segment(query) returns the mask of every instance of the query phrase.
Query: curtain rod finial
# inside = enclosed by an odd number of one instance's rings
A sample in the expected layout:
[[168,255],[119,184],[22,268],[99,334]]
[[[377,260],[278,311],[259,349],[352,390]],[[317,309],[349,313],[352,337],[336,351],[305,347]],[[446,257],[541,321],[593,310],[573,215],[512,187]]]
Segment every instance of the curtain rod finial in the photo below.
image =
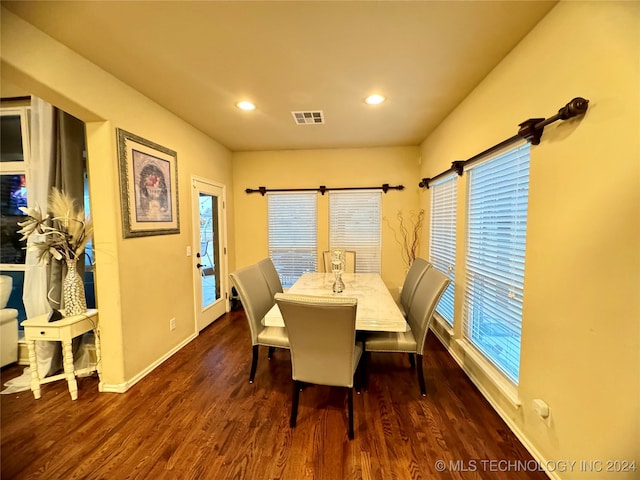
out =
[[585,99],[581,97],[576,97],[569,102],[563,107],[558,111],[558,115],[561,119],[565,120],[581,114],[583,114],[587,111],[589,100]]

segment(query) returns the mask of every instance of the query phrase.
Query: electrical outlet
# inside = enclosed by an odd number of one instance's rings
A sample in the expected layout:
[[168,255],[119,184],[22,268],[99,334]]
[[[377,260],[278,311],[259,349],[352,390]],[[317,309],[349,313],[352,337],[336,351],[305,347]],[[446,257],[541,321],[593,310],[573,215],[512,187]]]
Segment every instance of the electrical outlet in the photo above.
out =
[[169,321],[169,323],[170,331],[171,331],[175,330],[176,326],[176,320],[175,318],[171,318]]
[[541,399],[533,399],[533,410],[543,422],[548,426],[550,426],[550,407],[546,402]]

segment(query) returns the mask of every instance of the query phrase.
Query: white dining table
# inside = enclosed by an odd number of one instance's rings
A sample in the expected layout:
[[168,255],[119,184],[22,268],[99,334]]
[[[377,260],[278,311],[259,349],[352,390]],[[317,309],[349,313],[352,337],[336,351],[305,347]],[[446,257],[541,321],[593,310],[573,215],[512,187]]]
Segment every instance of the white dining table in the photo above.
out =
[[[343,293],[333,293],[333,285],[335,278],[333,273],[323,273],[309,272],[302,275],[286,293],[320,296],[337,296],[357,298],[356,325],[356,330],[364,331],[404,332],[409,330],[407,322],[379,274],[371,273],[345,273],[341,276],[345,285]],[[264,326],[284,327],[284,322],[277,303],[267,313],[263,320]]]

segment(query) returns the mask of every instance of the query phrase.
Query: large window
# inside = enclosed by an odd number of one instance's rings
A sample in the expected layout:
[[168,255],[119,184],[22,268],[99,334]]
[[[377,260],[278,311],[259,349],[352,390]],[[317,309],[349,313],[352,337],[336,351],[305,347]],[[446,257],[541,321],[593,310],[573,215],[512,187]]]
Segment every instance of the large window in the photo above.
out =
[[452,175],[430,186],[432,196],[431,203],[431,219],[430,262],[439,270],[447,275],[451,281],[436,308],[438,312],[450,326],[453,326],[454,316],[454,289],[456,242],[456,212],[457,190],[457,175]]
[[463,321],[464,336],[488,359],[504,373],[514,384],[518,384],[519,374],[525,248],[528,202],[529,164],[529,145],[527,144],[469,168],[468,236],[466,266],[466,290]]
[[268,193],[268,220],[269,254],[280,276],[283,287],[290,287],[303,273],[317,270],[317,193]]
[[[21,236],[17,232],[20,227],[16,224],[25,216],[18,208],[27,206],[27,174],[29,163],[28,107],[17,107],[13,108],[3,108],[0,115],[0,165],[1,169],[0,184],[0,205],[1,221],[0,232],[1,236],[0,247],[0,262],[5,269],[10,265],[23,265],[25,261],[25,242],[20,241]],[[23,270],[22,266],[17,268]]]
[[21,235],[17,233],[20,228],[16,223],[23,220],[24,215],[18,208],[27,206],[27,191],[29,164],[29,114],[30,108],[26,106],[3,108],[0,112],[0,269],[3,275],[10,275],[13,280],[13,287],[8,306],[18,310],[18,317],[20,321],[26,318],[25,309],[22,300],[22,288],[24,277],[26,251],[25,250],[26,242],[20,241]]
[[359,192],[329,192],[329,249],[341,248],[347,250],[352,250],[356,252],[356,272],[363,273],[380,273],[381,263],[381,193],[377,191],[363,191]]

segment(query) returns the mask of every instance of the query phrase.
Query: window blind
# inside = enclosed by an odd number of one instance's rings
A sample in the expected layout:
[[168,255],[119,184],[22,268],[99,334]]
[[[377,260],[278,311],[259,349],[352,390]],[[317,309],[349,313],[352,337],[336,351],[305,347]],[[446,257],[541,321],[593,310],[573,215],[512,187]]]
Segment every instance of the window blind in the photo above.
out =
[[519,373],[525,250],[528,200],[529,164],[529,143],[469,168],[468,233],[466,267],[466,290],[463,320],[463,330],[466,338],[513,382],[518,383]]
[[363,273],[380,273],[381,255],[381,191],[361,191],[357,192],[329,192],[329,246],[331,250],[339,248],[356,251],[356,272]]
[[299,192],[297,193],[268,193],[268,222],[269,254],[280,276],[283,287],[290,287],[303,273],[317,270],[317,194],[313,192]]
[[454,289],[456,242],[456,223],[457,175],[452,175],[429,186],[432,194],[431,209],[431,218],[430,261],[434,267],[447,275],[451,282],[441,298],[436,308],[439,314],[446,320],[449,325],[453,327],[454,315]]

